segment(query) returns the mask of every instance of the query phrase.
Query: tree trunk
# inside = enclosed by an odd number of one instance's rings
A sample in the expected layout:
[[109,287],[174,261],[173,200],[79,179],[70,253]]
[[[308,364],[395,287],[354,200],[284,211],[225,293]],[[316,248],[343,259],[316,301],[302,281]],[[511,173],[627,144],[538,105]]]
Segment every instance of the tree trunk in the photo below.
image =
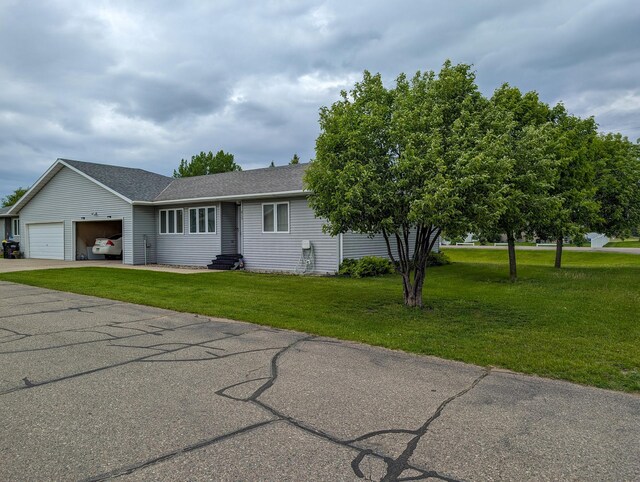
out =
[[[409,243],[409,227],[404,228],[401,236],[398,232],[392,233],[396,237],[398,260],[397,262],[394,256],[389,239],[390,234],[383,229],[382,232],[386,245],[388,255],[396,267],[397,272],[401,274],[403,285],[403,294],[405,306],[423,308],[423,287],[426,274],[426,264],[428,255],[432,250],[440,234],[440,230],[430,227],[419,226],[416,232],[416,238],[413,256],[410,256]],[[413,272],[413,281],[411,280]]]
[[508,245],[509,267],[510,281],[514,283],[517,279],[516,262],[515,241],[515,237],[512,233],[508,233],[507,238]]
[[414,280],[412,284],[403,274],[403,286],[404,302],[405,306],[423,308],[422,291],[424,280],[424,270],[416,270],[414,276]]
[[563,238],[561,237],[557,239],[556,248],[555,264],[555,268],[559,269],[561,268],[562,258],[563,242]]

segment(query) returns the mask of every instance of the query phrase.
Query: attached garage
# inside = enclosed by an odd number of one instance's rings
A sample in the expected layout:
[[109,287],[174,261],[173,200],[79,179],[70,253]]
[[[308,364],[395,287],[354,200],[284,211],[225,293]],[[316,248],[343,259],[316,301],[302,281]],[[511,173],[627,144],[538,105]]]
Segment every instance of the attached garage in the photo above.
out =
[[28,233],[29,253],[30,258],[64,260],[64,223],[60,222],[52,223],[27,224]]
[[154,206],[133,206],[134,202],[148,203],[171,182],[171,178],[138,169],[79,162],[70,160],[58,160],[49,169],[12,208],[12,216],[19,215],[22,228],[21,247],[25,257],[62,260],[104,259],[105,254],[94,257],[91,250],[97,238],[110,237],[120,234],[122,264],[142,264],[155,261],[156,216]]
[[75,247],[76,259],[104,259],[105,255],[93,255],[92,248],[97,238],[108,238],[114,235],[123,234],[122,220],[112,220],[110,221],[78,221],[74,222],[75,228]]

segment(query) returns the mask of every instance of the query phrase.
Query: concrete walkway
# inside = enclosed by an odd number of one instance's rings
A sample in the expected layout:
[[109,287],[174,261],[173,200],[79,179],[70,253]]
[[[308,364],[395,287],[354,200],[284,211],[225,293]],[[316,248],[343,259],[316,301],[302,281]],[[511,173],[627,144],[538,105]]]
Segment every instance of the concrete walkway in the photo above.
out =
[[269,481],[456,480],[638,480],[640,471],[640,397],[366,346],[226,320],[221,320],[9,283],[0,282],[0,431],[0,480],[265,480]]
[[184,274],[188,274],[201,273],[211,271],[204,268],[186,268],[162,265],[131,265],[123,264],[121,260],[94,260],[72,261],[49,260],[39,259],[8,259],[0,258],[0,273],[47,269],[78,268],[95,267],[102,267],[141,270],[157,271]]

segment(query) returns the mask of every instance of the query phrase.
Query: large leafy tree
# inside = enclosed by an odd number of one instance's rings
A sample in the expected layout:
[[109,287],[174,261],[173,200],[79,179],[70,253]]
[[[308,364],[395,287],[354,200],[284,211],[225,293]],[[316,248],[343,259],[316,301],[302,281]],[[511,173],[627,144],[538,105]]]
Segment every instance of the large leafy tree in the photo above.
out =
[[203,151],[196,155],[191,157],[190,161],[182,159],[177,170],[174,170],[173,177],[178,178],[204,175],[235,171],[240,171],[241,167],[235,163],[233,154],[220,150],[214,155],[210,150],[207,154]]
[[442,230],[451,235],[458,235],[494,222],[494,217],[501,212],[500,178],[503,168],[501,159],[483,154],[487,139],[484,132],[483,117],[487,102],[478,91],[473,73],[468,65],[453,65],[447,61],[437,75],[433,72],[418,73],[410,80],[400,74],[394,88],[385,88],[380,76],[367,72],[349,93],[343,91],[341,100],[320,110],[320,134],[316,142],[316,157],[306,172],[305,183],[312,193],[309,201],[317,216],[326,219],[325,230],[333,235],[350,231],[371,235],[380,234],[384,237],[389,257],[394,261],[402,277],[404,301],[407,306],[422,306],[422,292],[427,266],[427,258]]
[[626,237],[640,225],[640,144],[632,142],[620,134],[598,135],[594,143],[594,152],[597,169],[595,198],[599,205],[598,220],[592,224],[592,229],[610,236]]
[[19,186],[14,192],[8,195],[2,199],[2,207],[9,207],[14,205],[28,190]]
[[537,226],[558,210],[558,200],[551,191],[557,176],[556,161],[553,155],[553,128],[549,121],[551,116],[549,107],[540,101],[536,92],[521,93],[517,88],[505,84],[496,90],[490,102],[487,118],[489,132],[497,138],[486,149],[492,156],[503,159],[505,168],[503,182],[499,192],[506,206],[488,233],[504,232],[507,237],[510,281],[515,281],[517,277],[515,242],[523,233],[533,235]]
[[596,218],[599,206],[595,199],[596,186],[595,181],[596,169],[593,145],[597,135],[597,125],[593,118],[584,119],[568,114],[560,103],[552,110],[553,132],[553,145],[552,150],[557,162],[556,166],[558,175],[550,190],[550,195],[554,197],[557,203],[557,210],[540,220],[541,224],[535,227],[537,234],[546,239],[552,239],[556,241],[555,267],[560,269],[562,261],[562,251],[565,237],[582,237],[586,231]]

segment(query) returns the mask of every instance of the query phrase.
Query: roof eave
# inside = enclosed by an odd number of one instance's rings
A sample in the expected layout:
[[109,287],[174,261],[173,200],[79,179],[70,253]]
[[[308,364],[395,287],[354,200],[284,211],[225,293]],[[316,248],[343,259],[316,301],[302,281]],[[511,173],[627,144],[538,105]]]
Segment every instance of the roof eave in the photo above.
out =
[[245,200],[284,197],[297,197],[309,195],[311,191],[301,190],[296,190],[292,191],[272,192],[240,195],[215,196],[166,200],[154,201],[133,201],[133,205],[151,205],[156,206],[175,204],[185,204],[199,202],[238,201]]

